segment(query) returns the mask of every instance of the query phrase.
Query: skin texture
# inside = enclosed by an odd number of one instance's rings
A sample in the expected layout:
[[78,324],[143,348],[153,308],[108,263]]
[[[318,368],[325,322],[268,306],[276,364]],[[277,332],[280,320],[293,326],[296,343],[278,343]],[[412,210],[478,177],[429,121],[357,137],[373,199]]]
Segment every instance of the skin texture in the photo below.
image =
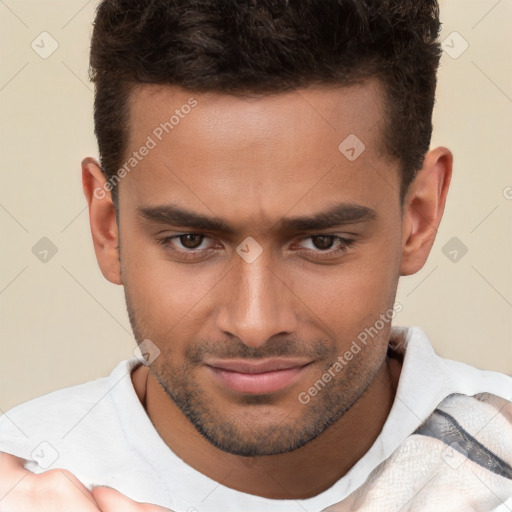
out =
[[[387,156],[380,138],[385,128],[383,94],[379,82],[369,81],[354,87],[316,87],[251,99],[213,93],[192,94],[174,86],[141,85],[132,93],[128,158],[144,144],[158,126],[193,98],[198,102],[119,183],[119,225],[109,192],[99,166],[91,157],[82,161],[83,185],[88,204],[95,251],[103,275],[114,284],[123,284],[134,335],[139,343],[148,338],[160,353],[149,367],[139,366],[132,374],[134,386],[160,436],[179,457],[209,477],[234,489],[275,499],[309,498],[328,488],[360,459],[378,436],[393,403],[400,370],[400,362],[386,357],[391,325],[387,323],[307,405],[299,402],[298,395],[311,387],[351,345],[358,335],[393,308],[399,276],[416,273],[425,264],[442,217],[454,159],[447,148],[430,150],[400,209],[399,162]],[[251,395],[231,391],[217,382],[204,362],[214,358],[252,361],[270,357],[301,358],[308,363],[296,382],[275,393]],[[320,230],[280,231],[281,220],[317,214],[341,202],[372,209],[374,217]],[[142,217],[140,210],[173,204],[208,217],[221,218],[233,232],[193,229],[187,226]],[[351,162],[337,147],[349,134],[355,134],[367,146],[358,158]],[[249,264],[235,250],[251,236],[263,251]],[[189,239],[168,237],[189,233],[200,235]],[[353,241],[344,246],[336,236]],[[188,251],[186,260],[175,251]]]

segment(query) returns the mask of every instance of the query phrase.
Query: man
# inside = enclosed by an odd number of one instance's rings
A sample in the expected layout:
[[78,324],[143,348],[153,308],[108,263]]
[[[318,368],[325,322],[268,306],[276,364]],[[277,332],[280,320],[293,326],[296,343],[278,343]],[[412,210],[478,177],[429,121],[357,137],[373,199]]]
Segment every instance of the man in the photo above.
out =
[[8,411],[0,420],[0,510],[155,511],[165,508],[179,511],[509,510],[512,502],[512,378],[437,357],[422,329],[391,326],[402,306],[395,299],[399,277],[419,272],[428,257],[443,213],[452,171],[452,153],[444,147],[429,150],[439,50],[439,16],[436,1],[328,0],[315,1],[105,0],[98,8],[91,45],[91,76],[96,85],[95,126],[102,164],[85,157],[82,170],[94,246],[101,271],[110,282],[123,285],[131,324],[143,357],[120,362],[108,377],[45,395]]

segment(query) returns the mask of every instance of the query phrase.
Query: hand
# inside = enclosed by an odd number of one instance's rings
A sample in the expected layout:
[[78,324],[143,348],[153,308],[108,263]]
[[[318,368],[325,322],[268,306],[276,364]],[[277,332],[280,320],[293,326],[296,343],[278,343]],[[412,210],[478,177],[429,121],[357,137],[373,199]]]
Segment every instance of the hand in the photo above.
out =
[[6,453],[0,453],[0,512],[67,512],[71,509],[75,512],[103,512],[97,505],[91,493],[71,472],[61,469],[50,470],[39,474],[34,474],[24,468],[25,460]]
[[0,453],[0,512],[68,512],[72,510],[76,512],[173,512],[167,509],[154,505],[137,503],[115,490],[108,487],[100,486],[90,491],[69,471],[62,469],[54,469],[36,475],[24,468],[25,460],[6,453]]
[[169,509],[155,505],[149,504],[142,504],[134,501],[112,488],[103,486],[98,486],[93,489],[92,492],[94,499],[102,512],[173,512]]

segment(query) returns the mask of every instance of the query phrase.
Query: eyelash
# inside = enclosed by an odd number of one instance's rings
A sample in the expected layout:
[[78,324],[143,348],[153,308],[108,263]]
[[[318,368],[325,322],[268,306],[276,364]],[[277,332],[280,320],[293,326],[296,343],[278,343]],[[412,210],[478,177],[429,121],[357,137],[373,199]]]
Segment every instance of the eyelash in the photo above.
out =
[[[172,240],[188,235],[196,235],[204,237],[201,243],[209,237],[201,233],[181,233],[181,234],[165,237],[158,240],[158,244],[163,246],[165,249],[169,249],[183,259],[198,259],[216,250],[214,248],[209,248],[200,250],[196,249],[182,250],[172,246]],[[326,256],[314,256],[318,259],[331,258],[342,254],[348,252],[349,249],[353,247],[356,242],[355,240],[342,237],[337,235],[325,234],[319,234],[315,235],[312,235],[301,240],[302,241],[318,237],[328,237],[334,239],[334,242],[338,241],[342,244],[337,250],[324,250],[312,251],[317,254]]]

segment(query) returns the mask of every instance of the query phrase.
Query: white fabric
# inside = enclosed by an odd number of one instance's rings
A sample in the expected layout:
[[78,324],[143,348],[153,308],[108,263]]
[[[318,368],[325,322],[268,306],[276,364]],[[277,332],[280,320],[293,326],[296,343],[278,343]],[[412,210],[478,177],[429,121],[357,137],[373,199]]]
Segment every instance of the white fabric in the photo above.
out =
[[[393,454],[375,469],[365,483],[340,503],[328,508],[326,512],[406,512],[410,511],[441,512],[499,511],[499,507],[512,502],[512,403],[485,393],[471,397],[460,394],[450,395],[436,408],[436,412],[422,428],[421,433],[416,432],[400,444]],[[448,416],[440,418],[439,411]]]
[[68,469],[88,487],[92,484],[110,485],[136,501],[153,503],[180,512],[196,511],[201,512],[235,511],[254,512],[318,512],[343,500],[361,486],[378,466],[392,455],[402,442],[415,431],[418,427],[449,394],[458,393],[471,396],[486,392],[508,400],[512,400],[512,378],[500,373],[480,370],[459,362],[443,359],[436,355],[425,333],[418,327],[393,327],[392,340],[407,346],[395,401],[380,435],[368,451],[345,476],[319,495],[304,500],[272,500],[236,491],[224,486],[200,473],[176,456],[161,439],[137,397],[130,378],[130,371],[141,363],[135,358],[120,362],[109,376],[79,385],[59,390],[21,404],[0,417],[0,450],[28,460],[27,469],[36,473],[55,468]]

